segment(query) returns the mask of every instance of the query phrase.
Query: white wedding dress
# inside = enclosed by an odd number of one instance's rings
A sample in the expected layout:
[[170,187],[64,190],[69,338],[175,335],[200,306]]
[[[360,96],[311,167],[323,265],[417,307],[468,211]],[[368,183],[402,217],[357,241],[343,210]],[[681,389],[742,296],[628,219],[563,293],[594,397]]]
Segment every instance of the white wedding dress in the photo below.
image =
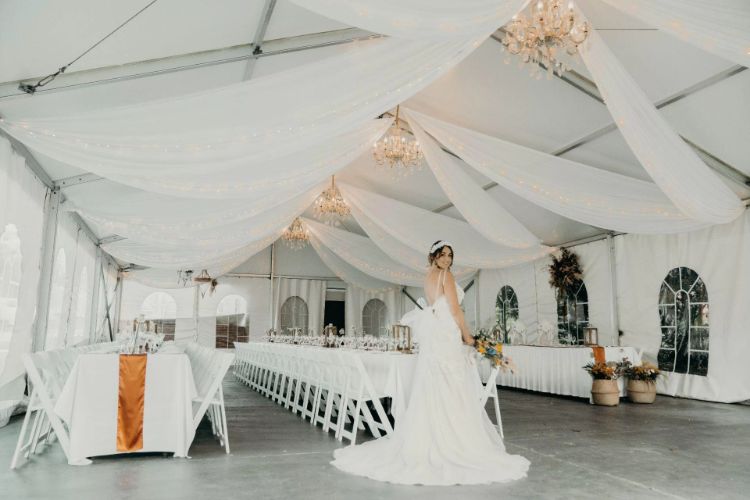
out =
[[[530,462],[522,456],[506,454],[503,442],[480,403],[482,387],[473,353],[474,349],[463,344],[460,330],[452,315],[444,293],[430,306],[407,313],[401,321],[411,327],[415,338],[420,342],[411,396],[406,410],[397,422],[391,435],[359,445],[342,448],[335,451],[333,465],[343,471],[381,481],[403,484],[437,485],[478,484],[510,481],[525,477]],[[457,286],[459,302],[463,299],[463,291]]]

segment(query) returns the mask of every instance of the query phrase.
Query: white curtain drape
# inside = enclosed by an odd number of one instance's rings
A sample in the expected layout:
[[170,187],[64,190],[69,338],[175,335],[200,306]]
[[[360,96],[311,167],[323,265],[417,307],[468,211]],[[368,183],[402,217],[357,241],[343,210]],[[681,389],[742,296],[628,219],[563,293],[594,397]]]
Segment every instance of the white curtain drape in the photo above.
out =
[[315,234],[310,234],[310,243],[326,266],[337,276],[343,281],[347,283],[363,289],[377,291],[382,291],[390,289],[397,285],[384,281],[371,276],[361,271],[348,263],[333,251],[327,247],[317,238]]
[[435,141],[427,135],[417,121],[411,120],[407,109],[405,114],[425,156],[426,161],[445,193],[469,224],[487,239],[500,245],[516,248],[540,247],[541,241],[525,227],[501,205],[491,198],[488,193],[464,172],[458,160],[445,153]]
[[393,120],[386,118],[366,122],[360,127],[307,149],[266,161],[248,162],[241,158],[237,161],[238,166],[232,168],[211,170],[208,165],[196,165],[196,172],[182,172],[159,168],[137,173],[127,170],[125,172],[106,174],[108,178],[123,184],[164,195],[225,200],[229,198],[268,198],[285,197],[288,193],[305,189],[343,168],[370,149],[372,144],[379,139]]
[[506,189],[542,207],[574,220],[602,228],[634,233],[664,233],[688,231],[704,227],[709,224],[690,219],[676,208],[655,184],[616,174],[544,153],[435,119],[412,110],[409,115],[435,138],[471,166]]
[[603,97],[609,111],[631,150],[654,181],[675,206],[693,220],[716,224],[731,222],[743,212],[744,206],[738,197],[696,154],[671,127],[596,32],[592,31],[583,44],[580,53],[597,86]]
[[132,240],[124,240],[103,244],[102,248],[111,255],[125,262],[151,267],[171,270],[213,268],[224,267],[230,263],[235,262],[239,264],[267,246],[280,237],[285,228],[281,227],[270,231],[262,237],[236,248],[206,248],[198,246],[187,246],[182,248],[170,247],[140,243]]
[[[417,271],[422,273],[426,273],[428,269],[428,250],[418,251],[404,244],[397,239],[390,235],[360,210],[356,206],[351,205],[352,213],[357,222],[367,234],[371,241],[392,259]],[[464,279],[477,271],[475,269],[454,265],[452,271],[458,280]]]
[[322,331],[323,327],[326,291],[327,285],[326,281],[307,279],[294,279],[280,278],[278,284],[278,301],[276,309],[276,326],[280,325],[280,311],[283,304],[289,297],[296,296],[305,301],[308,309],[308,328],[319,335]]
[[627,13],[704,50],[744,66],[750,67],[750,2],[743,0],[602,0],[608,4]]
[[407,266],[401,264],[387,255],[368,238],[351,232],[339,229],[308,219],[304,219],[305,225],[318,241],[333,252],[350,265],[367,274],[383,281],[408,286],[421,286],[424,280],[425,273],[414,270]]
[[25,386],[19,377],[24,373],[21,355],[31,350],[33,335],[32,329],[36,313],[37,291],[40,273],[41,246],[45,204],[48,199],[48,190],[31,172],[23,158],[13,152],[10,141],[0,136],[0,401],[20,399]]
[[455,262],[462,266],[478,268],[496,268],[514,265],[537,258],[550,252],[549,248],[545,247],[522,250],[501,247],[483,237],[465,222],[432,212],[342,183],[338,185],[345,199],[391,236],[416,251],[426,254],[433,243],[438,240],[447,240],[454,244]]
[[175,175],[205,174],[227,168],[255,165],[261,167],[276,159],[322,145],[333,138],[359,129],[374,118],[422,89],[473,51],[485,37],[440,42],[385,39],[364,43],[343,54],[244,82],[193,94],[63,117],[0,122],[0,127],[34,150],[61,161],[104,176],[112,175],[145,176],[149,171],[170,172]]
[[525,7],[529,0],[463,0],[459,2],[452,0],[410,0],[405,2],[397,0],[290,0],[296,4],[318,14],[352,26],[356,26],[370,31],[404,39],[443,39],[491,32],[507,23],[513,16]]
[[[123,216],[114,216],[110,207],[107,213],[93,207],[83,208],[72,206],[69,210],[74,210],[109,234],[116,234],[135,242],[147,244],[164,249],[165,255],[179,257],[182,252],[192,248],[215,249],[224,250],[245,245],[289,225],[295,217],[309,207],[326,186],[324,182],[290,199],[280,198],[273,200],[258,213],[261,207],[250,206],[246,209],[230,207],[223,213],[207,203],[200,203],[193,206],[180,200],[152,200],[148,205],[153,216],[125,215],[128,211],[127,206],[120,206]],[[167,212],[175,212],[179,208],[183,212],[174,217],[161,215]],[[202,208],[209,208],[209,212],[201,213]]]

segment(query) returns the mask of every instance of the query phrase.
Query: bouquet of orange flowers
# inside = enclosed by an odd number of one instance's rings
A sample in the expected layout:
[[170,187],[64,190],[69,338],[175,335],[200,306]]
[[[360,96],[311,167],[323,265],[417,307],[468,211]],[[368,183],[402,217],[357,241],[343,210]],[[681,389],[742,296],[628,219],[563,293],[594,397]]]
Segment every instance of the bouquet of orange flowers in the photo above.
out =
[[513,363],[511,358],[503,354],[502,350],[503,344],[497,341],[486,333],[481,331],[474,338],[475,342],[474,347],[477,353],[491,362],[492,366],[500,368],[504,371],[510,370],[512,374],[516,371],[516,367]]
[[656,380],[661,373],[658,367],[650,363],[643,363],[639,365],[632,365],[626,358],[622,364],[622,370],[625,376],[632,380],[645,381],[651,383],[655,383]]
[[621,373],[620,366],[615,362],[599,362],[597,363],[591,362],[583,367],[595,380],[614,380],[618,379]]

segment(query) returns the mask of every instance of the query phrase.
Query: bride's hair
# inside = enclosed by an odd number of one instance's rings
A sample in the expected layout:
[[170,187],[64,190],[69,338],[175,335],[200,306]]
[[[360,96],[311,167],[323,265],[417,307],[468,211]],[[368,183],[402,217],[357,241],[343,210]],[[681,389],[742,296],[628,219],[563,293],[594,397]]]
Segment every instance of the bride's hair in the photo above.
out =
[[430,251],[428,255],[428,259],[429,265],[432,265],[439,256],[444,248],[446,247],[450,248],[451,252],[451,265],[453,264],[454,256],[454,251],[452,246],[448,241],[438,240],[431,246]]

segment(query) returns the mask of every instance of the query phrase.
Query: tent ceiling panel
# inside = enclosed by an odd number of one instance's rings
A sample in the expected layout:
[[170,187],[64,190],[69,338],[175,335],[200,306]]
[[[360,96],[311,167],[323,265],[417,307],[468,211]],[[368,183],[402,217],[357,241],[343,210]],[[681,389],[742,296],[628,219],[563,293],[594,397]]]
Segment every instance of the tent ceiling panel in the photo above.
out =
[[[45,76],[74,59],[148,3],[144,0],[140,2],[124,2],[116,0],[72,0],[64,2],[46,1],[25,2],[21,0],[0,3],[0,60],[4,61],[0,68],[0,82]],[[200,0],[160,0],[76,63],[70,70],[75,71],[122,64],[249,43],[255,34],[263,5],[262,1],[226,0],[211,3]]]
[[503,64],[505,55],[501,50],[501,44],[490,38],[459,65],[440,79],[408,101],[407,105],[411,108],[437,118],[490,135],[548,152],[569,143],[606,124],[610,119],[609,113],[599,103],[573,87],[558,79],[537,81],[529,77],[528,70],[520,68],[515,64]]
[[[286,0],[277,0],[266,34],[265,39],[270,40],[295,36],[312,33],[336,30],[350,27],[309,11]],[[264,2],[260,0],[256,2],[261,4]]]
[[750,71],[746,70],[712,86],[695,93],[685,99],[663,109],[662,113],[682,135],[741,171],[750,176],[750,101]]

